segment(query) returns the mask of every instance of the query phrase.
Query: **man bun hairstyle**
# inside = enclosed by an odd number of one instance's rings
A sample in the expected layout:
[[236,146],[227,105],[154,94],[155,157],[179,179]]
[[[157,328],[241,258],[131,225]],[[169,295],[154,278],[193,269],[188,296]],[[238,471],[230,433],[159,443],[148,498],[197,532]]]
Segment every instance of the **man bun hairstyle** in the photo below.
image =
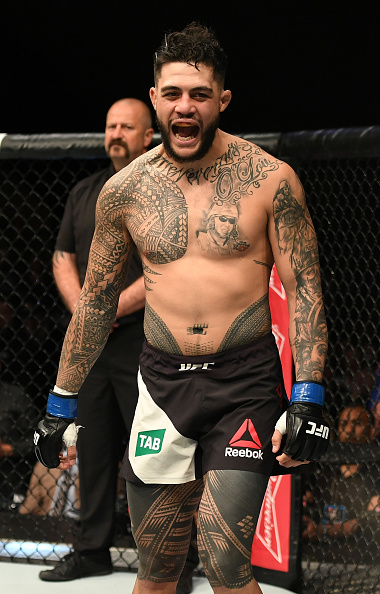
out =
[[197,68],[200,63],[212,68],[215,80],[223,89],[227,67],[227,57],[211,29],[194,21],[186,26],[183,31],[177,32],[170,32],[166,34],[164,39],[154,56],[154,78],[156,83],[160,76],[163,65],[168,63],[181,62],[193,65]]

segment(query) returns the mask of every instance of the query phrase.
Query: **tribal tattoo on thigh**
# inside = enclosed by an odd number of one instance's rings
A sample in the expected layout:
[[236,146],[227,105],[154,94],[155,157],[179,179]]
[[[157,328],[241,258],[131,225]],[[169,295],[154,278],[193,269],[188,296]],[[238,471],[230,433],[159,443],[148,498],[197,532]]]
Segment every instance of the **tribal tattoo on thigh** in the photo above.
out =
[[190,541],[193,518],[198,506],[203,490],[203,480],[196,480],[187,483],[176,485],[145,486],[141,489],[132,484],[128,484],[128,497],[132,504],[132,527],[139,554],[139,563],[138,576],[140,580],[144,579],[158,583],[171,582],[178,579],[185,561]]
[[204,491],[199,507],[198,522],[198,540],[199,554],[204,566],[207,578],[213,588],[222,587],[233,589],[240,589],[253,580],[251,560],[252,544],[257,522],[268,479],[266,476],[249,472],[216,470],[207,472]]

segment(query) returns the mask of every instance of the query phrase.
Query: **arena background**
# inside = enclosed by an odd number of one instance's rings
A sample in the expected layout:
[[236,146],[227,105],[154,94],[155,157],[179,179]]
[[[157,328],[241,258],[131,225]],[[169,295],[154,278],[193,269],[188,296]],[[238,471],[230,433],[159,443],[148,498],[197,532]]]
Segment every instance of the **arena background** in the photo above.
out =
[[180,29],[194,18],[212,27],[226,50],[229,60],[226,85],[232,92],[232,101],[222,118],[222,128],[229,132],[278,132],[375,125],[380,120],[377,88],[379,51],[378,30],[380,7],[378,3],[358,3],[351,0],[335,0],[331,2],[320,0],[253,0],[239,3],[193,0],[190,5],[180,5],[172,0],[166,2],[111,0],[62,0],[54,2],[49,0],[2,2],[0,46],[1,57],[0,131],[11,133],[95,132],[103,130],[105,114],[112,102],[130,94],[148,102],[148,91],[153,81],[152,55],[167,31]]
[[[338,411],[353,391],[367,402],[379,357],[379,170],[380,146],[378,88],[378,29],[380,6],[344,0],[329,2],[296,0],[241,3],[194,2],[179,7],[178,3],[127,2],[119,0],[80,1],[16,0],[2,4],[0,130],[9,134],[2,139],[0,155],[0,349],[2,364],[1,380],[20,386],[32,401],[27,413],[31,421],[44,410],[47,390],[55,376],[61,344],[67,320],[51,276],[51,253],[68,191],[79,179],[104,166],[102,132],[106,111],[114,100],[132,95],[148,102],[148,90],[153,81],[152,55],[166,31],[180,29],[194,18],[214,28],[230,59],[226,87],[232,89],[233,99],[221,122],[225,131],[247,136],[293,165],[301,177],[317,231],[331,344],[326,371],[327,411],[335,426]],[[31,454],[25,463],[0,464],[3,473],[0,525],[0,560],[50,564],[66,553],[76,528],[76,519],[17,515],[19,497],[25,490],[35,458]],[[379,526],[373,521],[363,537],[344,543],[307,544],[295,538],[297,557],[294,562],[300,569],[299,592],[310,593],[339,592],[363,594],[380,592],[378,546],[380,541]],[[135,569],[137,561],[128,527],[123,499],[117,501],[118,527],[112,554],[115,567]],[[370,459],[379,464],[378,447],[339,450],[335,445],[320,466],[322,472],[343,460]]]
[[[51,259],[55,239],[69,190],[75,182],[105,165],[102,133],[90,134],[3,135],[0,146],[1,240],[1,339],[2,381],[19,386],[28,397],[30,406],[25,405],[25,415],[32,424],[19,437],[31,446],[25,457],[2,459],[1,464],[0,560],[24,561],[44,564],[53,562],[65,554],[73,540],[77,524],[76,517],[19,515],[18,507],[25,494],[35,461],[31,445],[34,421],[45,409],[47,393],[55,378],[60,350],[68,318],[59,298],[51,272]],[[374,384],[380,349],[379,320],[379,244],[378,239],[380,167],[380,127],[370,127],[280,134],[246,134],[242,135],[292,164],[303,182],[318,238],[330,344],[325,376],[326,390],[326,410],[332,426],[336,428],[338,414],[343,405],[358,396],[367,406]],[[310,543],[302,542],[300,520],[303,490],[298,488],[293,503],[299,509],[293,520],[293,563],[299,580],[291,585],[294,591],[318,594],[322,592],[380,593],[379,557],[380,517],[373,517],[363,532],[345,541]],[[120,496],[115,502],[117,529],[112,554],[114,565],[121,569],[136,569],[137,559],[129,529],[125,500]],[[365,460],[380,464],[379,446],[375,445],[359,447],[334,445],[319,465],[322,472],[343,461]],[[14,430],[18,429],[20,418],[14,418]],[[160,141],[156,133],[154,143]]]

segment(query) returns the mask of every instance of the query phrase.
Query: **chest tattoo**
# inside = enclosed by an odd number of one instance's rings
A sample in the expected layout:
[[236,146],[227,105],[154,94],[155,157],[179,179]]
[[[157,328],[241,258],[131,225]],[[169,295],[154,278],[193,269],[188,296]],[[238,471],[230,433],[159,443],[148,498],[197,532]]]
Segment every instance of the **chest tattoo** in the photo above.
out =
[[188,240],[188,213],[185,198],[178,186],[169,179],[157,174],[153,168],[148,168],[137,181],[133,189],[133,201],[129,207],[129,229],[143,255],[151,262],[155,264],[163,264],[180,259],[185,254]]
[[129,228],[140,250],[151,263],[158,264],[174,262],[185,255],[188,244],[188,207],[183,182],[187,183],[191,186],[199,185],[201,193],[202,185],[210,196],[209,207],[203,213],[196,230],[196,238],[201,250],[224,256],[228,256],[235,251],[245,251],[250,245],[239,231],[240,201],[242,197],[251,196],[267,177],[269,173],[278,169],[279,162],[262,152],[260,148],[248,142],[231,142],[226,152],[222,155],[210,166],[198,169],[176,166],[164,156],[158,154],[152,158],[141,175],[137,177],[133,189],[133,201],[130,209]]

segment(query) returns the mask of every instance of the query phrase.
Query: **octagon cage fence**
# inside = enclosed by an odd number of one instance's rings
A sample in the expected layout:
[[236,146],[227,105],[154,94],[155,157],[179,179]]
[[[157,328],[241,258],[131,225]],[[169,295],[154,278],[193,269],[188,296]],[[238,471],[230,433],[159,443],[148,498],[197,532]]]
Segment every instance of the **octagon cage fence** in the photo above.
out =
[[[379,389],[380,336],[379,317],[380,304],[379,247],[380,195],[380,127],[365,128],[307,131],[282,134],[238,134],[292,165],[302,181],[318,238],[324,296],[329,332],[329,348],[325,375],[326,397],[326,418],[336,435],[339,414],[344,406],[359,400],[366,409],[371,409],[372,441],[363,445],[341,444],[338,438],[333,440],[329,452],[318,462],[313,487],[305,483],[299,503],[304,516],[312,517],[323,530],[314,536],[300,526],[300,577],[298,591],[306,593],[343,592],[380,593],[380,500],[370,510],[366,505],[378,488],[380,453],[377,436],[376,400]],[[2,135],[0,139],[1,179],[0,235],[1,239],[0,358],[1,362],[0,443],[14,443],[14,456],[0,455],[0,560],[52,564],[69,551],[78,527],[77,478],[71,477],[72,505],[62,509],[52,503],[61,481],[60,472],[35,476],[35,460],[32,445],[33,428],[44,413],[48,389],[54,384],[59,357],[68,317],[53,280],[51,263],[55,240],[69,191],[80,179],[107,166],[102,133],[88,134]],[[324,516],[319,512],[328,501],[322,501],[319,485],[343,464],[353,465],[359,463],[369,469],[364,491],[349,493],[355,509],[354,530],[336,539],[323,529]],[[114,567],[135,571],[138,560],[130,530],[126,503],[122,488],[115,498],[116,524],[112,556]],[[37,505],[37,495],[29,508],[25,509],[28,487],[33,481],[52,499],[45,509]],[[15,405],[9,413],[3,403],[8,393]],[[160,142],[159,134],[154,134],[153,144]]]

